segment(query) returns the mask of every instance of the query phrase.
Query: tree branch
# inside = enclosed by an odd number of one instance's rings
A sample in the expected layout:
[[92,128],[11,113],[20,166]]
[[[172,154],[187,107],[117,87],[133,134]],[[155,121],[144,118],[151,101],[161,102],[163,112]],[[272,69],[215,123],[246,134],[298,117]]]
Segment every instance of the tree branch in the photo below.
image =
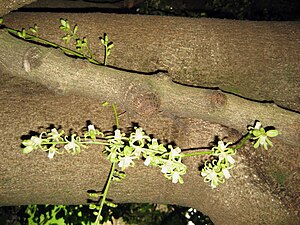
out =
[[94,65],[82,60],[68,57],[64,57],[62,52],[58,50],[36,45],[13,38],[3,30],[0,34],[1,44],[0,51],[5,52],[9,47],[15,50],[9,54],[0,56],[0,68],[6,72],[37,82],[46,86],[50,89],[59,94],[69,95],[72,94],[107,101],[114,102],[130,112],[139,114],[145,116],[152,115],[161,111],[177,116],[203,119],[214,123],[218,123],[235,129],[239,131],[243,131],[247,125],[252,124],[254,120],[259,120],[264,124],[275,126],[280,131],[282,140],[290,144],[297,145],[300,140],[299,134],[300,120],[300,115],[296,113],[281,108],[273,104],[267,104],[248,100],[216,90],[189,87],[175,83],[165,74],[160,74],[149,76],[126,72],[106,67],[98,66]]

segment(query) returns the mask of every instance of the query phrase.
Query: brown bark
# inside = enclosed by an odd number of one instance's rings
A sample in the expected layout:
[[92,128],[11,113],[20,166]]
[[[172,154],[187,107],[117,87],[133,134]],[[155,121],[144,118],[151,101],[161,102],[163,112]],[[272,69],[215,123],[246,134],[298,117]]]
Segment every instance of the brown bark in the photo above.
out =
[[106,32],[115,45],[109,60],[109,65],[130,70],[145,72],[152,72],[159,69],[168,71],[171,79],[180,83],[200,87],[218,88],[222,90],[251,100],[268,101],[273,101],[279,106],[300,112],[300,64],[300,22],[265,22],[206,19],[127,15],[103,14],[95,14],[37,13],[33,14],[27,13],[14,13],[5,17],[6,24],[15,28],[29,27],[36,23],[40,28],[40,35],[61,43],[60,37],[64,34],[58,28],[60,18],[70,19],[72,25],[79,24],[79,34],[88,38],[92,47],[98,57],[102,58],[102,49],[99,50],[99,36]]
[[24,6],[33,2],[38,1],[36,0],[0,0],[0,17],[1,17],[5,15],[14,10],[16,10]]
[[[233,141],[241,137],[241,132],[256,119],[261,120],[264,124],[273,125],[283,133],[274,142],[275,147],[266,152],[260,149],[255,151],[248,146],[236,156],[237,165],[234,169],[234,177],[214,191],[199,176],[198,168],[201,163],[201,156],[184,160],[189,168],[184,185],[174,185],[167,181],[156,168],[146,168],[139,162],[135,168],[129,168],[127,178],[122,184],[113,184],[110,197],[119,202],[146,202],[169,203],[194,207],[210,216],[216,224],[280,224],[297,224],[299,207],[299,179],[297,175],[299,170],[299,114],[272,104],[251,101],[223,91],[191,87],[174,83],[172,79],[189,85],[189,78],[197,79],[199,72],[212,70],[211,74],[219,74],[223,71],[229,83],[241,80],[241,76],[260,75],[258,71],[278,77],[277,69],[283,68],[286,62],[291,66],[290,82],[285,83],[291,90],[289,98],[299,97],[296,84],[299,67],[295,53],[299,52],[299,46],[293,46],[297,41],[299,30],[296,23],[273,24],[274,40],[269,36],[268,23],[237,22],[227,21],[237,30],[247,24],[242,31],[251,36],[251,30],[259,29],[263,40],[268,37],[272,39],[272,46],[279,51],[263,64],[258,60],[265,60],[267,56],[243,51],[253,42],[241,40],[237,43],[238,54],[226,63],[225,61],[213,63],[222,56],[216,57],[215,52],[219,42],[225,45],[218,53],[228,56],[229,47],[217,37],[223,33],[218,29],[223,25],[227,35],[233,35],[225,25],[226,21],[213,20],[194,20],[174,18],[168,18],[95,14],[91,19],[87,14],[80,17],[88,24],[83,31],[100,32],[107,32],[116,45],[108,64],[128,69],[148,72],[160,69],[166,69],[171,73],[149,76],[93,65],[81,60],[64,57],[61,51],[31,44],[13,38],[4,31],[0,32],[0,52],[6,52],[11,49],[10,54],[0,54],[1,96],[1,137],[0,146],[1,162],[0,204],[9,205],[34,203],[69,204],[86,203],[86,190],[93,189],[102,190],[109,169],[109,165],[97,148],[92,148],[75,157],[64,155],[51,161],[43,153],[35,153],[25,156],[20,154],[20,137],[41,126],[46,127],[52,124],[68,129],[80,130],[89,119],[103,130],[111,130],[114,119],[109,109],[100,109],[99,101],[115,101],[120,108],[120,112],[127,111],[120,119],[123,127],[130,127],[132,122],[136,122],[150,133],[167,142],[173,141],[182,148],[206,146],[217,136],[222,139]],[[12,14],[5,19],[12,25],[25,20],[31,26],[38,17],[43,19],[48,30],[41,30],[41,35],[58,41],[56,30],[58,18],[67,16],[60,14],[37,14],[33,17],[29,14]],[[287,38],[283,25],[291,32],[291,38]],[[255,38],[254,43],[260,43],[257,48],[263,47],[263,42]],[[192,76],[191,68],[199,68],[199,71]],[[72,21],[79,18],[71,14],[67,17]],[[211,76],[213,83],[219,81],[219,77]],[[152,24],[160,24],[152,29],[145,29]],[[285,40],[288,48],[279,47]],[[159,30],[165,27],[165,32],[159,36]],[[292,100],[288,105],[299,107]],[[268,49],[263,49],[266,55],[271,54]],[[192,27],[198,27],[193,35]],[[182,80],[177,77],[177,73],[183,76]],[[279,86],[272,86],[279,92]],[[92,46],[96,46],[96,41],[92,41]],[[196,82],[195,86],[204,86]],[[237,83],[244,89],[243,83]],[[242,70],[246,64],[248,69]]]
[[[103,100],[114,102],[123,107],[130,112],[146,116],[154,114],[160,111],[181,117],[198,118],[217,123],[233,128],[241,132],[254,120],[258,120],[270,125],[274,126],[282,132],[281,138],[288,143],[297,145],[300,139],[298,134],[300,125],[300,117],[298,113],[293,112],[280,108],[274,104],[261,103],[244,99],[234,95],[217,90],[194,88],[174,83],[168,75],[163,73],[150,76],[142,75],[109,68],[96,66],[84,61],[63,57],[63,53],[57,50],[38,47],[14,39],[4,31],[0,36],[2,44],[0,48],[4,52],[9,45],[14,51],[8,55],[3,55],[0,59],[2,68],[8,73],[23,77],[42,84],[59,93],[68,95],[73,94]],[[11,65],[12,60],[20,63]]]
[[[21,135],[26,135],[30,131],[41,131],[52,123],[57,127],[61,126],[66,130],[80,131],[88,119],[104,131],[112,130],[114,119],[110,108],[101,108],[99,101],[77,96],[63,96],[49,90],[43,86],[17,77],[1,75],[0,116],[0,131],[1,135],[0,142],[0,201],[1,205],[40,204],[79,204],[86,203],[87,197],[86,190],[102,190],[109,171],[109,164],[101,153],[101,148],[90,147],[77,156],[65,155],[56,155],[53,160],[49,160],[46,154],[41,152],[34,152],[28,155],[21,155],[20,150]],[[249,147],[245,148],[235,156],[237,164],[232,171],[234,177],[213,191],[208,184],[204,183],[198,168],[203,159],[199,157],[188,158],[184,162],[188,167],[188,172],[184,177],[185,183],[181,185],[176,185],[166,180],[158,169],[145,167],[141,162],[137,162],[136,167],[126,170],[127,176],[123,183],[113,183],[109,196],[116,202],[143,202],[166,203],[193,207],[209,215],[215,224],[244,224],[297,224],[298,220],[296,216],[298,183],[296,174],[299,148],[286,145],[282,145],[281,141],[274,139],[274,147],[267,152],[260,149],[255,151]],[[234,130],[198,119],[192,119],[181,117],[170,117],[162,113],[146,117],[126,113],[119,117],[122,128],[132,126],[131,122],[139,123],[147,132],[162,140],[173,141],[182,148],[199,147],[207,146],[217,136],[222,139],[226,137],[230,141],[237,140],[240,136]],[[285,183],[280,184],[272,179],[273,172],[283,174],[286,179]],[[294,157],[286,157],[287,153]],[[274,182],[273,185],[266,182]]]

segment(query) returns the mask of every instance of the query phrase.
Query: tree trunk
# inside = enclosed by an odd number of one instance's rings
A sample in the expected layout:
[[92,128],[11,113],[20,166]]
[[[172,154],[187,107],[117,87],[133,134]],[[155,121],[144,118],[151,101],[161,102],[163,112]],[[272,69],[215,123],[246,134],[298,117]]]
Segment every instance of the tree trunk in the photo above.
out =
[[[20,154],[21,136],[40,127],[61,126],[65,129],[80,130],[89,119],[103,130],[111,130],[114,121],[112,113],[100,107],[100,101],[115,102],[122,112],[127,111],[120,118],[122,127],[129,127],[135,122],[151,134],[167,143],[172,141],[182,148],[188,148],[208,146],[216,137],[230,141],[239,140],[244,129],[256,119],[265,124],[275,126],[282,134],[274,140],[274,147],[267,152],[260,149],[255,151],[248,145],[237,156],[237,165],[234,169],[234,177],[214,191],[202,179],[198,170],[202,157],[185,159],[189,171],[183,185],[175,185],[166,180],[156,168],[147,168],[140,163],[136,167],[128,169],[127,178],[120,184],[113,184],[110,197],[118,202],[146,202],[169,203],[193,207],[209,215],[216,224],[272,224],[297,224],[299,207],[299,178],[297,174],[299,170],[299,130],[300,126],[299,93],[299,23],[275,23],[231,21],[122,15],[92,14],[79,15],[14,13],[5,17],[5,25],[17,27],[32,25],[42,19],[45,23],[40,22],[40,35],[59,42],[60,33],[56,31],[59,17],[78,22],[80,32],[103,36],[101,32],[106,32],[115,44],[109,64],[120,69],[93,65],[85,61],[64,56],[60,50],[39,46],[14,38],[3,29],[0,33],[1,112],[1,165],[0,204],[6,205],[38,203],[65,204],[86,203],[86,190],[102,190],[109,170],[109,165],[98,149],[93,147],[77,156],[60,155],[50,162],[43,153],[34,153],[25,156]],[[168,73],[146,74],[157,70],[167,70]],[[265,103],[260,100],[274,100],[275,103]],[[91,47],[96,47],[96,40],[91,40]],[[213,86],[220,89],[203,88]]]

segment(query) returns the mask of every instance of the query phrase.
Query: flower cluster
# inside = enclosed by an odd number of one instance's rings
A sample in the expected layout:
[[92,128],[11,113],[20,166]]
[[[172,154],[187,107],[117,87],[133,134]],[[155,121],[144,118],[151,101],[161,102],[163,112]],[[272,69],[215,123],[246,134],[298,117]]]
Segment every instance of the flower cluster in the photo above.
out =
[[65,151],[72,154],[77,154],[81,152],[81,147],[86,147],[82,142],[80,137],[75,134],[71,135],[70,139],[68,136],[63,136],[64,132],[63,130],[59,132],[58,132],[56,128],[52,128],[50,132],[43,132],[38,136],[33,136],[28,140],[24,140],[21,144],[25,147],[22,149],[22,153],[27,154],[33,151],[34,150],[41,150],[49,153],[48,154],[49,159],[52,159],[56,153],[61,155]]
[[176,147],[175,149],[170,145],[166,148],[161,144],[158,143],[157,139],[154,138],[152,139],[147,135],[143,132],[142,128],[135,128],[135,131],[131,133],[129,137],[128,137],[118,129],[114,131],[114,136],[108,136],[108,144],[105,148],[105,152],[108,158],[111,162],[118,162],[118,166],[119,166],[123,172],[127,167],[134,166],[134,159],[144,159],[144,165],[149,166],[158,166],[161,170],[161,171],[167,179],[172,180],[173,183],[183,183],[182,175],[186,174],[186,167],[181,161],[180,148]]
[[[24,140],[22,143],[24,147],[21,153],[29,153],[35,150],[40,150],[48,152],[48,156],[51,160],[56,153],[61,154],[66,151],[69,153],[75,154],[80,153],[82,148],[86,148],[90,144],[100,144],[105,145],[104,152],[111,163],[117,163],[122,172],[129,167],[135,166],[134,159],[143,159],[146,166],[158,166],[165,177],[175,183],[183,183],[182,175],[186,174],[186,166],[181,162],[180,147],[173,148],[170,144],[167,148],[160,144],[159,144],[156,138],[151,139],[141,128],[136,128],[128,137],[118,129],[114,130],[114,135],[106,136],[97,129],[95,129],[94,125],[89,125],[87,130],[84,134],[84,140],[75,134],[70,136],[72,137],[64,136],[64,131],[58,132],[56,128],[52,128],[50,132],[44,132],[37,136],[33,136],[28,140]],[[123,173],[119,173],[113,177],[117,180],[124,178]]]
[[211,151],[212,151],[211,155],[218,157],[218,160],[215,159],[208,163],[207,160],[205,163],[203,168],[201,172],[201,174],[204,178],[205,183],[206,182],[210,182],[212,188],[216,188],[217,187],[219,183],[224,183],[225,179],[229,179],[231,176],[229,172],[229,171],[233,166],[235,162],[235,161],[232,156],[237,152],[232,148],[230,148],[226,147],[232,143],[223,144],[225,143],[223,141],[219,141],[217,147],[213,147]]
[[244,138],[241,145],[234,147],[228,147],[232,144],[219,141],[217,146],[213,147],[209,152],[197,152],[184,155],[179,147],[174,148],[172,145],[165,146],[159,143],[157,139],[151,138],[140,128],[135,127],[133,132],[128,135],[121,133],[121,129],[116,129],[112,135],[106,136],[92,125],[88,126],[83,138],[73,133],[70,137],[64,135],[64,130],[59,132],[55,127],[51,131],[42,133],[38,136],[33,136],[28,140],[24,140],[22,143],[24,147],[22,153],[29,153],[35,150],[40,150],[48,152],[48,156],[51,160],[55,154],[63,154],[65,151],[72,154],[80,153],[82,148],[86,148],[89,144],[104,145],[104,152],[111,163],[116,163],[120,169],[114,171],[113,179],[118,181],[122,180],[125,176],[124,170],[135,165],[134,160],[139,159],[144,160],[144,165],[149,166],[157,166],[167,179],[171,180],[174,183],[183,183],[183,176],[186,172],[187,168],[182,162],[182,157],[204,154],[212,155],[215,158],[210,162],[205,162],[201,172],[205,182],[210,182],[211,188],[216,188],[219,183],[223,183],[231,177],[230,171],[233,167],[235,163],[234,156],[237,149],[241,148],[248,139],[253,140],[254,149],[262,146],[266,149],[273,144],[268,138],[277,136],[280,133],[274,129],[266,129],[261,127],[261,123],[257,121],[254,127],[248,127],[248,133]]
[[212,188],[216,188],[219,183],[224,183],[225,179],[229,179],[231,176],[229,171],[234,165],[235,161],[232,156],[235,155],[237,149],[241,148],[247,139],[254,140],[253,144],[255,149],[260,146],[264,146],[262,147],[267,150],[269,146],[273,146],[269,138],[277,136],[280,133],[274,129],[270,129],[266,131],[266,129],[262,127],[261,123],[257,120],[254,127],[249,127],[248,130],[249,130],[248,134],[244,137],[243,142],[240,146],[233,148],[228,147],[231,143],[224,144],[224,141],[219,141],[217,147],[213,147],[211,151],[210,155],[217,157],[218,158],[211,161],[213,162],[205,162],[204,166],[200,174],[204,177],[204,182],[210,182]]
[[270,142],[269,137],[275,137],[280,133],[275,129],[274,129],[266,131],[265,128],[261,127],[262,126],[260,122],[258,121],[257,120],[254,127],[249,127],[249,133],[253,135],[252,139],[257,141],[254,144],[254,148],[258,148],[259,146],[263,146],[266,150],[268,149],[268,145],[272,147],[273,145],[271,141]]

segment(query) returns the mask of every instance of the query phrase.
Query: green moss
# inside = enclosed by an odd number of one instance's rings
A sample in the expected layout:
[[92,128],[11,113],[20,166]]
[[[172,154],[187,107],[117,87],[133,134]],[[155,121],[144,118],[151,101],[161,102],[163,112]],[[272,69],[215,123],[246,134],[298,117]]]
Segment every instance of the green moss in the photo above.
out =
[[271,174],[271,176],[275,179],[278,184],[283,185],[284,185],[285,181],[286,182],[288,175],[285,173],[281,171],[273,171]]

